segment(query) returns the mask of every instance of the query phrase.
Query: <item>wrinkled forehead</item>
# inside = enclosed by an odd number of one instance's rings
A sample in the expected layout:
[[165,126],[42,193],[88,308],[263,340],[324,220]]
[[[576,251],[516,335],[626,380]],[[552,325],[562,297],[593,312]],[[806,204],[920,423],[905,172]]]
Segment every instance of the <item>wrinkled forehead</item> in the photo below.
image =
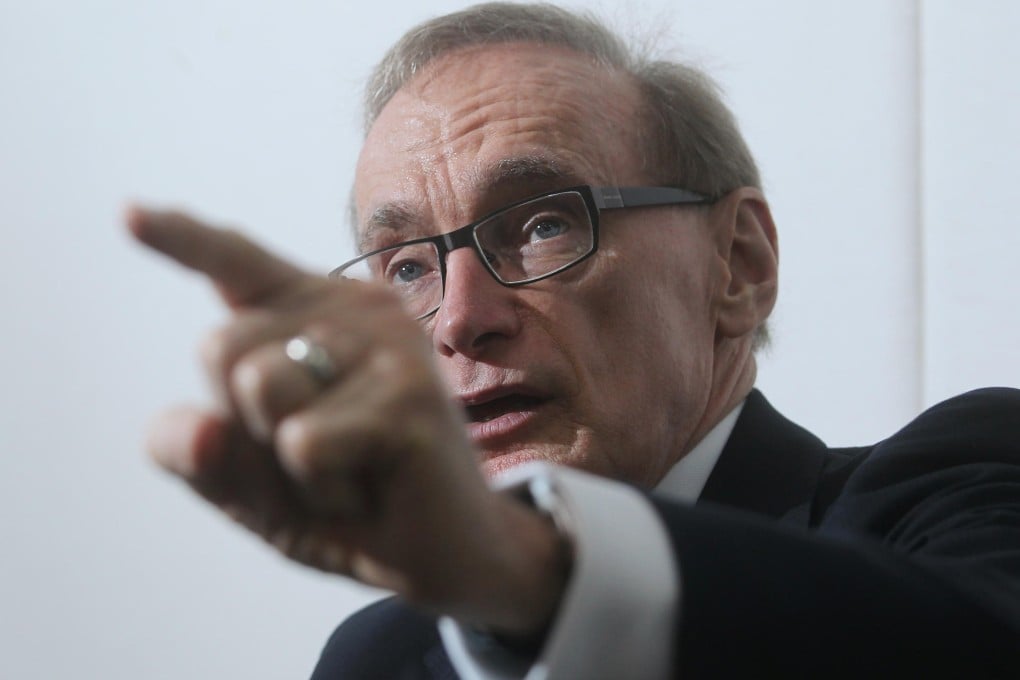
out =
[[369,131],[357,167],[354,197],[360,226],[375,212],[401,212],[409,219],[468,221],[482,211],[499,207],[494,203],[574,184],[615,184],[636,182],[642,170],[635,129],[639,92],[629,77],[595,64],[590,57],[568,49],[530,44],[509,44],[462,49],[436,59],[393,95]]

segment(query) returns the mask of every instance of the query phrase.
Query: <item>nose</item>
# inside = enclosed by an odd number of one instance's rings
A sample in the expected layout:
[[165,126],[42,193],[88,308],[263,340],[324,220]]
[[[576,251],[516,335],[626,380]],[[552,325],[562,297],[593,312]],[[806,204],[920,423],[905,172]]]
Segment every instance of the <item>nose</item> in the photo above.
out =
[[444,298],[433,319],[432,339],[435,349],[442,356],[448,357],[459,354],[476,359],[499,340],[512,338],[520,332],[521,322],[516,303],[517,292],[497,282],[485,268],[471,248],[459,248],[448,253]]

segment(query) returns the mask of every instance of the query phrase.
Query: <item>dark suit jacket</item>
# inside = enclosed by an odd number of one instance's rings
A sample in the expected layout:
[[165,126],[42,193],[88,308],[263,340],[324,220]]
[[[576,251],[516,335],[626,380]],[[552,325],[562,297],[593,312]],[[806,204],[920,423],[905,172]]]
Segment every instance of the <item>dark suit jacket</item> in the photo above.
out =
[[[832,449],[776,412],[759,392],[752,392],[696,507],[651,497],[670,533],[682,572],[682,602],[676,640],[678,674],[685,678],[773,677],[897,677],[1020,678],[1020,390],[989,389],[972,392],[933,407],[890,438],[869,447]],[[455,678],[430,618],[391,598],[355,614],[338,628],[326,646],[312,680],[339,678]]]

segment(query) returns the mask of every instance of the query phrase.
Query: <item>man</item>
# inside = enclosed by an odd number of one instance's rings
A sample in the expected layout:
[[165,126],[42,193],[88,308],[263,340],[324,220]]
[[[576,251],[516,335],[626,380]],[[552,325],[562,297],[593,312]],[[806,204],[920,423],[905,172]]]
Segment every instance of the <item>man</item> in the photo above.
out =
[[[399,595],[343,623],[324,652],[314,677],[453,677],[454,671],[498,677],[663,677],[949,675],[1009,677],[1020,667],[1020,395],[1007,389],[977,392],[937,406],[885,443],[835,452],[775,412],[754,388],[755,352],[776,297],[777,236],[755,167],[731,117],[702,76],[681,66],[638,61],[595,23],[545,6],[485,5],[416,28],[388,54],[369,87],[368,128],[353,193],[361,256],[331,280],[306,274],[234,234],[210,229],[182,215],[133,210],[128,222],[140,241],[209,276],[234,314],[203,352],[220,408],[170,411],[155,426],[150,449],[159,461],[211,501],[295,560],[393,590]],[[491,492],[478,470],[507,489]]]

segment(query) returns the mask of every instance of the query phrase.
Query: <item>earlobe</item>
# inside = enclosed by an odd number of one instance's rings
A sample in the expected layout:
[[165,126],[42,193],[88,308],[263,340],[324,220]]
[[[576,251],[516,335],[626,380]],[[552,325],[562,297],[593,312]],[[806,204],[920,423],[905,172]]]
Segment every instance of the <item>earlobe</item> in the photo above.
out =
[[767,203],[761,191],[752,187],[743,187],[732,192],[718,202],[713,210],[713,225],[716,230],[718,253],[727,274],[720,283],[717,323],[717,332],[723,336],[733,338],[749,335],[769,316],[776,301],[778,282],[778,247],[776,229]]

